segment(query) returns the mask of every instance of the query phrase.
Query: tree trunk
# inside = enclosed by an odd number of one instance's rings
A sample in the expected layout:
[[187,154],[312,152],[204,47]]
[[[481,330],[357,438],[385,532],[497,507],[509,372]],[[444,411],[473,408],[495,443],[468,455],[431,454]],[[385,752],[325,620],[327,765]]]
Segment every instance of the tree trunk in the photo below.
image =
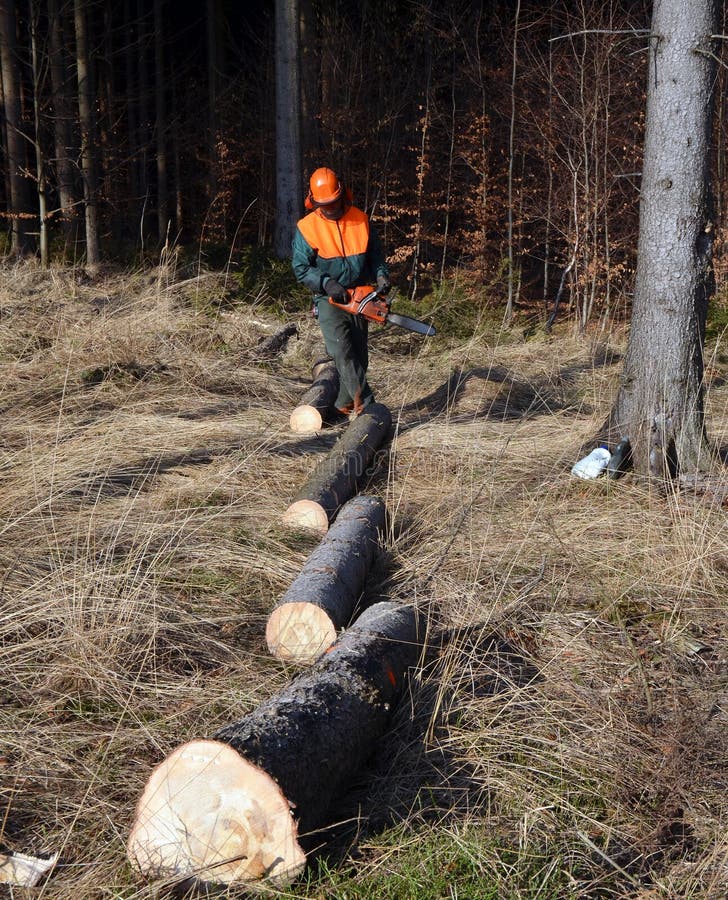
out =
[[148,158],[150,141],[149,78],[147,51],[149,38],[147,25],[148,7],[146,0],[137,0],[136,15],[138,26],[138,45],[136,51],[137,90],[138,106],[137,124],[138,128],[136,140],[137,146],[136,162],[137,168],[137,181],[140,201],[139,220],[140,246],[143,254],[145,250],[147,234],[146,221],[148,212],[149,186]]
[[513,174],[515,155],[516,95],[518,60],[518,45],[520,10],[520,0],[517,0],[513,30],[511,79],[510,90],[510,111],[507,185],[508,201],[507,224],[508,280],[507,302],[504,317],[504,324],[509,327],[512,323],[516,298],[516,293],[514,289],[516,281],[514,254],[514,218],[513,214],[514,200]]
[[160,247],[164,246],[167,236],[169,220],[168,201],[168,186],[166,141],[167,137],[165,84],[166,82],[164,63],[164,41],[165,31],[163,17],[162,0],[154,0],[155,48],[155,85],[156,119],[155,123],[156,137],[157,202],[158,241]]
[[67,73],[69,66],[69,59],[64,36],[63,21],[59,9],[58,0],[48,0],[49,38],[49,63],[51,83],[56,179],[61,222],[65,239],[65,251],[74,255],[75,247],[78,236],[78,213],[76,204],[77,198],[74,173],[73,154],[73,115],[69,97],[69,87]]
[[312,372],[313,382],[310,388],[303,396],[299,404],[292,412],[290,418],[290,427],[293,432],[303,434],[310,434],[321,430],[326,414],[332,410],[339,391],[339,375],[334,362],[330,360],[322,360],[314,364]]
[[129,860],[146,876],[154,879],[197,877],[201,882],[240,883],[265,878],[275,886],[285,886],[304,869],[306,857],[298,838],[325,824],[333,798],[351,781],[385,732],[408,670],[417,664],[425,632],[423,619],[413,607],[387,602],[371,606],[317,664],[240,721],[223,728],[210,740],[198,740],[181,746],[154,770],[139,801],[128,845]]
[[219,38],[221,12],[219,0],[207,0],[206,7],[206,31],[208,110],[207,129],[207,139],[209,163],[207,188],[209,203],[214,204],[217,195],[218,167],[218,152],[217,148],[218,130],[218,60]]
[[321,145],[319,130],[320,116],[319,89],[319,75],[320,71],[317,35],[317,18],[313,0],[299,0],[300,95],[301,109],[301,134],[302,158],[312,163],[310,169],[315,169]]
[[140,195],[138,159],[138,112],[137,55],[139,50],[135,17],[135,4],[130,0],[124,0],[123,15],[125,24],[126,44],[124,48],[124,60],[127,100],[126,107],[126,122],[127,140],[126,155],[127,159],[128,201],[126,205],[127,215],[130,221],[128,226],[130,230],[138,218]]
[[385,405],[375,403],[369,405],[348,427],[330,452],[316,467],[305,485],[284,514],[283,521],[289,526],[306,528],[325,533],[340,507],[351,498],[365,478],[376,453],[387,437],[391,426],[391,414]]
[[631,441],[633,465],[641,473],[667,477],[702,470],[711,459],[705,433],[703,398],[703,344],[708,299],[713,291],[709,159],[716,49],[711,38],[717,31],[717,8],[715,0],[696,0],[687,15],[684,0],[663,0],[654,4],[648,74],[648,93],[637,268],[631,330],[619,394],[607,425],[610,441],[626,437]]
[[[100,46],[100,52],[90,54],[94,59],[93,69],[95,76],[91,81],[95,83],[97,115],[94,122],[97,146],[98,195],[116,212],[108,218],[106,233],[114,249],[121,247],[123,239],[123,217],[118,213],[126,198],[118,176],[121,167],[122,155],[119,150],[119,126],[122,115],[120,104],[116,102],[118,84],[120,88],[124,80],[118,77],[115,48],[115,39],[119,32],[116,20],[116,10],[119,0],[102,0],[102,18],[95,18],[102,31],[97,40]],[[126,92],[122,87],[118,94],[128,103]]]
[[378,554],[386,516],[385,505],[380,498],[358,495],[343,506],[332,527],[306,561],[300,573],[280,600],[269,617],[266,630],[266,639],[269,651],[281,660],[307,665],[312,663],[333,644],[340,629],[347,625],[365,585],[370,569]]
[[31,0],[30,7],[30,14],[31,58],[33,82],[34,136],[34,143],[36,163],[36,181],[38,201],[39,233],[39,245],[41,264],[42,268],[47,268],[49,264],[49,250],[46,181],[46,164],[41,142],[41,128],[40,111],[42,87],[38,43],[38,23],[40,15],[38,0]]
[[302,192],[300,122],[299,41],[298,0],[275,0],[276,26],[275,53],[276,67],[276,185],[277,201],[275,247],[276,255],[281,259],[289,258],[296,224],[301,212]]
[[87,26],[84,0],[74,0],[74,15],[76,47],[79,113],[82,144],[82,167],[84,191],[86,248],[86,267],[92,272],[97,268],[100,261],[97,195],[97,154],[93,105],[94,101],[90,73]]
[[12,222],[12,251],[15,255],[22,256],[33,251],[33,240],[29,233],[29,223],[36,216],[31,199],[30,184],[23,173],[27,166],[26,157],[26,139],[22,131],[20,88],[20,74],[18,68],[16,29],[16,11],[15,0],[4,0],[0,5],[0,56],[2,71],[3,94],[6,125],[6,143],[10,188],[10,214]]

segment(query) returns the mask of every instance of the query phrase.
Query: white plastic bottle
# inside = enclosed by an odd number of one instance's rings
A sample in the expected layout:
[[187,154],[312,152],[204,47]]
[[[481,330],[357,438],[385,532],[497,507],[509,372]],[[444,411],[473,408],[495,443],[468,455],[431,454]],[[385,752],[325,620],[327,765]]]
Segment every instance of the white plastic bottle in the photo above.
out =
[[601,445],[592,451],[586,456],[575,463],[571,470],[572,474],[583,479],[592,479],[598,477],[607,467],[611,458],[611,453],[605,445]]

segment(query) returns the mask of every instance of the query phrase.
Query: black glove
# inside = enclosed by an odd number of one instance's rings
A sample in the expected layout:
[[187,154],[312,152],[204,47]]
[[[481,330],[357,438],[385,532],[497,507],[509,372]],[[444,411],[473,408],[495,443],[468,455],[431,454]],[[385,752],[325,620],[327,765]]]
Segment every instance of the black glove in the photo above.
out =
[[382,275],[377,275],[377,289],[380,294],[387,294],[391,288],[391,283],[388,276]]
[[346,290],[340,283],[330,277],[327,281],[324,289],[329,297],[330,296],[335,302],[343,303],[346,299]]

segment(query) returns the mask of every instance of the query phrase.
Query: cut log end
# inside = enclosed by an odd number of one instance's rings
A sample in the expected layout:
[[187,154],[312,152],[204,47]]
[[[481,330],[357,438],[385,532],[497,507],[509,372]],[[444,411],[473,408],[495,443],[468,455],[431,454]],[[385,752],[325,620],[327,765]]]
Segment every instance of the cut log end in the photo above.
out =
[[271,613],[266,626],[266,640],[270,653],[283,661],[305,665],[309,665],[316,661],[336,640],[336,629],[330,617],[320,606],[306,602],[292,602],[282,604]]
[[210,740],[198,740],[180,746],[153,771],[139,801],[128,844],[128,858],[148,878],[196,879],[201,882],[227,884],[267,879],[278,887],[289,884],[305,867],[305,855],[297,841],[297,827],[286,798],[273,779],[226,744]]
[[301,499],[291,504],[283,515],[283,524],[292,527],[309,529],[324,535],[328,531],[329,523],[328,516],[322,505],[310,499]]
[[290,428],[294,433],[305,434],[315,433],[321,430],[323,426],[323,420],[321,412],[313,406],[307,404],[303,404],[295,408],[292,412],[290,418]]

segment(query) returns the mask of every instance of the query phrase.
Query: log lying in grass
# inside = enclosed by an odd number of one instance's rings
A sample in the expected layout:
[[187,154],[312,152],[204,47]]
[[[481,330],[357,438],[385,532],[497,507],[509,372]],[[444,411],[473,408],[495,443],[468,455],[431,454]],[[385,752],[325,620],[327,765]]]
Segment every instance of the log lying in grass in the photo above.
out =
[[339,375],[333,360],[325,359],[315,363],[312,370],[313,381],[311,386],[301,399],[300,403],[292,412],[290,418],[290,427],[293,432],[304,434],[315,433],[322,428],[326,416],[332,409],[339,390]]
[[384,443],[391,426],[391,413],[385,405],[375,403],[369,405],[345,430],[331,451],[316,467],[305,485],[284,514],[283,523],[291,526],[308,528],[325,533],[341,505],[353,496],[366,477],[367,470],[380,446]]
[[387,602],[371,606],[317,663],[239,722],[224,727],[210,740],[193,741],[178,748],[153,771],[139,802],[128,845],[129,860],[148,878],[196,878],[198,882],[229,884],[267,879],[275,886],[286,886],[304,869],[306,856],[298,837],[325,824],[332,798],[343,789],[370,755],[387,726],[408,669],[417,663],[424,638],[424,621],[413,607]]
[[280,328],[272,335],[262,340],[255,349],[255,355],[264,358],[270,358],[283,351],[287,345],[291,336],[298,333],[297,326],[293,323],[288,323]]
[[385,505],[379,497],[356,496],[343,506],[332,527],[306,561],[299,574],[275,607],[267,621],[266,638],[269,651],[281,660],[307,665],[312,663],[335,641],[338,630],[348,624],[380,546],[380,536],[385,524]]

